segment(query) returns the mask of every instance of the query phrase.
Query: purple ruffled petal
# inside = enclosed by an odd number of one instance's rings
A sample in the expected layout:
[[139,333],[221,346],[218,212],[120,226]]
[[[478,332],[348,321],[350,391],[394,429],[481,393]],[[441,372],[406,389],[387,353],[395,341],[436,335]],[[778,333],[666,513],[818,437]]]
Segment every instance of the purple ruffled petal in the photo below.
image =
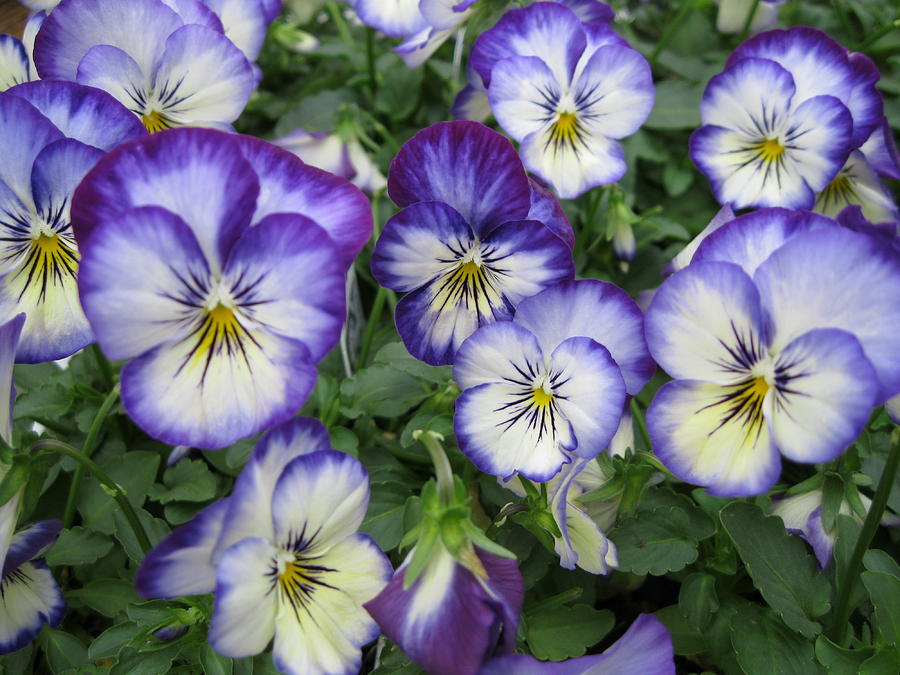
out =
[[62,523],[58,520],[48,520],[35,523],[27,528],[18,532],[13,536],[4,561],[0,577],[4,577],[25,563],[41,555],[57,538],[62,528]]

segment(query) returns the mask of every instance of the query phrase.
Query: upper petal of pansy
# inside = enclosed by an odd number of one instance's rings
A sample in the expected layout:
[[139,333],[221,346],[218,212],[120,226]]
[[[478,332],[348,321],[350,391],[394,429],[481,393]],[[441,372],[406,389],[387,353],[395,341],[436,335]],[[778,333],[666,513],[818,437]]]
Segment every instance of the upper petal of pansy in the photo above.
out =
[[486,87],[491,84],[493,76],[492,72],[497,63],[504,59],[517,56],[537,56],[546,64],[555,80],[563,87],[568,85],[574,73],[576,65],[585,48],[587,41],[581,22],[572,10],[558,3],[541,2],[522,9],[516,9],[506,12],[493,28],[482,33],[473,45],[471,60],[474,68],[481,76]]
[[136,116],[142,116],[145,111],[145,103],[146,91],[149,87],[149,76],[143,73],[135,60],[121,48],[108,45],[95,45],[89,49],[79,63],[76,79],[78,83],[89,88],[95,88],[109,94]]
[[517,141],[521,141],[530,134],[538,132],[543,129],[556,118],[557,114],[555,109],[562,96],[564,89],[545,62],[537,56],[512,56],[498,62],[492,71],[491,85],[488,89],[488,96],[492,112],[503,129]]
[[750,277],[736,265],[722,262],[696,262],[668,278],[659,289],[647,311],[645,328],[649,349],[655,359],[674,379],[698,379],[725,384],[742,379],[766,355],[766,335],[759,294]]
[[701,232],[697,235],[664,267],[663,274],[667,276],[688,266],[692,261],[700,245],[713,233],[729,222],[735,219],[735,215],[730,204],[724,204],[713,218]]
[[775,444],[785,456],[795,461],[811,463],[832,461],[852,443],[866,424],[875,405],[879,387],[876,375],[856,338],[843,330],[820,329],[808,332],[789,343],[776,357],[774,380],[775,395],[769,399],[766,414]]
[[439,30],[427,25],[424,29],[406,39],[403,43],[393,48],[394,52],[398,54],[408,68],[412,69],[421,65],[455,32],[455,28]]
[[524,168],[512,144],[499,134],[476,122],[456,121],[435,124],[418,133],[403,146],[391,164],[388,180],[388,191],[395,203],[402,207],[421,201],[443,201],[458,211],[479,237],[483,237],[502,222],[524,219],[531,207],[531,190]]
[[83,86],[73,82],[51,81],[37,81],[18,87],[11,93],[27,101],[46,117],[67,137],[97,148],[106,152],[123,143],[147,135],[146,130],[137,118],[105,91]]
[[[18,314],[11,319],[0,325],[0,438],[8,445],[12,446],[13,416],[13,409],[15,398],[15,391],[13,377],[13,370],[19,338],[25,321],[25,314]],[[0,526],[0,551],[5,555],[3,534]],[[16,515],[12,516],[12,527],[15,526]]]
[[498,322],[479,330],[468,339],[457,353],[454,364],[453,375],[461,390],[465,390],[484,384],[505,382],[511,375],[521,379],[523,373],[535,378],[544,362],[544,355],[535,337],[526,329],[512,322]]
[[615,11],[607,4],[598,0],[556,0],[561,4],[570,8],[582,22],[606,24],[611,23],[615,17]]
[[700,243],[691,262],[709,262],[713,261],[728,262],[742,267],[749,276],[753,275],[758,267],[776,250],[795,235],[817,230],[838,227],[834,220],[806,211],[796,211],[780,208],[766,208],[731,219]]
[[57,538],[62,528],[62,523],[58,520],[48,520],[35,523],[16,533],[12,538],[3,563],[1,576],[5,577],[23,564],[42,555],[52,544]]
[[531,209],[527,216],[527,220],[536,220],[545,224],[549,229],[566,243],[570,248],[574,248],[575,237],[573,229],[563,209],[550,190],[541,185],[531,178],[532,198]]
[[[465,86],[456,94],[450,113],[454,119],[481,122],[487,121],[492,115],[489,101],[484,87],[470,83]],[[474,78],[480,79],[480,75],[474,74]]]
[[426,21],[433,27],[441,30],[454,28],[467,18],[469,8],[478,0],[420,0],[419,9]]
[[39,153],[49,144],[64,137],[62,133],[43,115],[32,105],[8,91],[0,94],[0,156],[4,157],[0,165],[0,179],[12,192],[19,201],[27,207],[32,204],[31,183],[32,166]]
[[855,335],[876,372],[881,386],[876,405],[900,391],[900,258],[896,252],[886,248],[878,238],[839,227],[796,235],[772,254],[759,268],[754,276],[763,304],[771,318],[773,330],[770,348],[779,351],[805,332],[818,328],[835,328],[845,330]]
[[868,162],[878,174],[891,179],[900,180],[900,157],[890,124],[885,116],[882,122],[873,132],[865,143],[860,147],[860,151],[864,154]]
[[75,80],[80,61],[93,46],[105,44],[120,48],[134,59],[143,73],[150,75],[153,64],[163,50],[166,38],[185,23],[177,13],[158,0],[130,0],[126,3],[116,0],[65,0],[47,16],[35,41],[34,61],[42,79]]
[[0,654],[7,654],[23,648],[37,636],[45,623],[54,626],[59,624],[65,614],[65,604],[60,589],[46,565],[41,561],[33,561],[22,565],[14,572],[0,581],[3,591],[0,597]]
[[231,499],[222,499],[205,508],[192,519],[174,530],[159,542],[145,557],[136,573],[135,584],[140,595],[147,598],[171,598],[214,592],[216,579],[216,568],[212,561],[213,549],[222,532]]
[[276,541],[284,548],[297,551],[321,552],[356,532],[364,519],[369,499],[368,474],[359,461],[348,455],[330,449],[296,457],[284,470],[275,487],[272,499],[272,510]]
[[121,146],[108,153],[86,177],[75,193],[72,206],[72,221],[77,239],[83,243],[98,224],[119,217],[125,210],[137,206],[160,206],[180,215],[196,236],[213,272],[219,271],[232,246],[251,219],[260,190],[260,182],[231,135],[221,131],[188,128],[155,134]]
[[277,573],[278,565],[277,558],[279,551],[266,539],[259,537],[251,537],[242,540],[227,549],[216,567],[216,579],[213,611],[209,627],[209,642],[220,655],[235,658],[252,656],[263,651],[275,635],[276,617],[278,613],[278,594],[274,592],[278,581],[277,575],[272,574],[273,566]]
[[240,115],[257,83],[252,66],[242,52],[225,36],[209,28],[196,25],[187,25],[172,33],[166,41],[165,49],[154,66],[152,90],[158,94],[164,116],[176,124],[184,125],[207,122],[230,123]]
[[839,173],[817,197],[814,211],[836,219],[847,206],[860,205],[862,215],[872,223],[889,223],[893,225],[893,233],[896,232],[896,225],[900,220],[900,213],[889,189],[882,183],[862,152],[854,150]]
[[345,316],[344,270],[338,249],[323,229],[310,219],[298,214],[272,214],[245,232],[233,248],[223,271],[223,283],[231,287],[231,293],[251,322],[281,336],[297,340],[306,345],[313,360],[318,361],[337,343]]
[[275,535],[272,514],[272,498],[276,483],[287,465],[298,456],[332,448],[327,430],[319,420],[308,418],[295,418],[284,423],[267,432],[258,442],[249,460],[236,480],[227,511],[227,524],[217,542],[212,556],[216,561],[226,549],[244,537],[261,536],[274,541]]
[[363,193],[346,180],[305,164],[292,153],[257,138],[246,136],[236,136],[237,142],[243,154],[256,173],[261,189],[252,218],[254,225],[272,213],[294,212],[308,217],[325,230],[340,250],[345,267],[349,266],[371,236],[373,227],[372,211],[369,201]]
[[580,336],[589,337],[605,347],[619,366],[629,394],[637,395],[656,370],[655,364],[648,350],[644,335],[643,316],[637,305],[624,291],[612,284],[594,280],[580,280],[555,285],[521,302],[516,309],[515,322],[529,329],[537,338],[544,353],[549,354],[567,338]]
[[22,42],[14,36],[3,34],[0,38],[0,92],[18,84],[30,81],[30,64],[28,55]]
[[281,11],[283,0],[262,0],[262,7],[266,17],[270,22],[277,18]]
[[656,395],[647,413],[647,425],[655,454],[670,471],[684,481],[708,487],[709,494],[728,497],[749,496],[764,493],[777,481],[781,468],[780,456],[773,442],[763,414],[765,395],[773,396],[775,392],[759,384],[759,378],[751,378],[735,384],[722,385],[692,380],[678,380],[665,384]]
[[429,24],[422,15],[419,9],[419,0],[350,0],[351,5],[362,22],[391,37],[402,37],[415,34],[427,28]]
[[140,355],[165,342],[185,336],[189,331],[189,324],[184,321],[191,307],[184,302],[203,305],[204,291],[209,284],[209,270],[193,232],[177,215],[158,207],[142,207],[126,211],[117,218],[103,223],[81,247],[82,258],[78,284],[84,310],[96,332],[98,342],[107,356],[116,360]]
[[206,5],[212,5],[211,0],[168,0],[160,0],[167,6],[176,12],[185,24],[198,24],[215,30],[221,33],[224,29],[223,28],[222,22],[215,12]]
[[[388,559],[369,536],[356,533],[335,544],[322,554],[310,559],[316,582],[303,587],[306,594],[298,596],[285,593],[280,596],[293,604],[298,599],[291,612],[286,608],[277,616],[273,658],[279,670],[290,675],[304,675],[308,673],[321,673],[325,675],[353,675],[359,672],[361,661],[361,647],[379,636],[379,627],[363,606],[385,587],[393,571]],[[302,573],[303,558],[298,561]]]
[[354,168],[351,164],[346,144],[337,135],[326,132],[309,132],[303,129],[296,129],[283,137],[272,141],[273,144],[290,152],[308,164],[328,172],[348,179],[353,176]]
[[432,554],[424,570],[409,589],[403,589],[406,563],[395,574],[386,588],[373,600],[366,604],[366,608],[379,624],[384,634],[396,642],[415,663],[435,675],[476,675],[484,659],[494,653],[512,653],[525,589],[515,560],[503,559],[475,549],[488,577],[482,580],[460,565],[440,543]]
[[463,256],[474,243],[474,234],[460,214],[446,203],[430,201],[412,204],[391,217],[385,225],[372,253],[371,266],[373,275],[380,285],[397,291],[406,292],[414,290],[429,282],[446,270],[449,264]]
[[705,89],[700,105],[701,120],[704,125],[715,125],[750,135],[765,127],[764,123],[770,120],[783,118],[789,110],[796,88],[791,73],[773,61],[762,58],[745,58],[723,72],[711,78]]

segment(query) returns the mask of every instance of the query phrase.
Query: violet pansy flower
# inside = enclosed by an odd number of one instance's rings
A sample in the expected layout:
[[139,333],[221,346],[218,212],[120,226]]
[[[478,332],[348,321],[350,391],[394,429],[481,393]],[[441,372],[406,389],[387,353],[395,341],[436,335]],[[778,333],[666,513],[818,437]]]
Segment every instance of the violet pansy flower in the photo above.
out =
[[172,445],[221,448],[294,415],[307,398],[316,378],[315,365],[338,340],[344,317],[344,272],[371,232],[371,213],[364,195],[344,180],[303,164],[296,157],[261,140],[205,129],[181,129],[167,131],[115,149],[87,176],[77,192],[73,207],[75,232],[84,255],[79,283],[82,303],[102,349],[111,359],[130,359],[121,373],[122,398],[126,411],[148,433]]
[[68,357],[92,341],[92,332],[80,306],[77,289],[79,254],[70,223],[70,207],[74,191],[83,177],[110,148],[147,134],[135,117],[105,92],[68,82],[37,81],[20,85],[0,94],[0,154],[5,158],[0,167],[0,308],[0,320],[25,311],[27,317],[18,346],[17,360],[29,364]]
[[62,0],[43,23],[35,41],[34,61],[41,78],[74,81],[106,90],[139,117],[151,133],[174,126],[192,125],[228,127],[242,111],[256,84],[256,75],[244,54],[224,35],[220,19],[199,0],[130,0],[124,3],[119,0]]
[[432,365],[451,364],[456,350],[479,326],[511,318],[515,306],[523,299],[572,276],[574,269],[570,246],[571,229],[564,217],[560,217],[551,196],[533,188],[511,143],[495,132],[475,122],[450,122],[433,125],[406,142],[393,162],[388,176],[388,194],[403,209],[387,222],[372,255],[372,272],[381,285],[408,294],[398,303],[395,316],[400,337],[413,356]]
[[647,341],[654,358],[675,379],[661,387],[648,411],[647,422],[656,455],[678,478],[707,487],[712,495],[747,496],[766,492],[779,478],[782,455],[796,462],[827,462],[840,455],[864,427],[873,408],[900,390],[900,255],[877,237],[849,230],[820,215],[767,209],[738,218],[709,235],[699,247],[690,265],[667,279],[657,292],[646,314]]

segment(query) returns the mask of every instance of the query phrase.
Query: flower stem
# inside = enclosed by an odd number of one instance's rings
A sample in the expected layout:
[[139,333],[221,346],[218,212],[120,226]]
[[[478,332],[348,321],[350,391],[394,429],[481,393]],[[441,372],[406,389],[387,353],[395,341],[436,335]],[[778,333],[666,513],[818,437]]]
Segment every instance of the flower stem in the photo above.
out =
[[365,327],[363,337],[358,363],[358,368],[364,368],[367,363],[376,330],[387,299],[387,291],[384,287],[379,287],[370,313]]
[[122,488],[95,462],[67,443],[51,439],[45,439],[37,442],[31,446],[31,452],[54,451],[69,457],[77,461],[80,467],[85,468],[92,473],[119,505],[128,521],[143,552],[146,553],[153,547],[133,507],[127,498]]
[[431,457],[435,470],[438,494],[441,504],[447,506],[453,502],[454,485],[452,468],[441,444],[443,436],[433,431],[425,430],[414,430],[413,438],[421,442],[427,449]]
[[346,22],[341,14],[340,10],[333,0],[326,0],[325,5],[335,24],[338,32],[343,42],[350,46],[354,46],[354,42]]
[[[93,454],[100,432],[112,408],[119,398],[119,385],[115,385],[103,401],[92,422],[84,442],[81,453],[87,460]],[[65,506],[63,520],[63,526],[67,528],[71,527],[74,517],[76,498],[83,478],[84,464],[80,463],[76,468],[70,487]]]
[[693,10],[697,0],[686,0],[681,6],[679,12],[663,33],[660,39],[648,60],[651,66],[654,66],[658,57],[681,26]]
[[754,0],[753,4],[750,9],[747,15],[739,37],[739,42],[744,42],[747,38],[749,34],[750,28],[758,10],[760,0]]
[[854,51],[861,51],[873,45],[884,36],[895,30],[900,29],[900,17],[886,24],[865,39],[854,47]]
[[632,398],[630,402],[631,411],[636,422],[642,439],[644,442],[648,451],[652,452],[652,445],[643,412],[638,404],[636,399]]
[[892,435],[892,445],[873,499],[850,559],[838,586],[838,597],[829,636],[838,644],[843,644],[852,611],[850,603],[852,589],[859,576],[863,558],[878,528],[888,501],[900,461],[900,427],[896,427]]

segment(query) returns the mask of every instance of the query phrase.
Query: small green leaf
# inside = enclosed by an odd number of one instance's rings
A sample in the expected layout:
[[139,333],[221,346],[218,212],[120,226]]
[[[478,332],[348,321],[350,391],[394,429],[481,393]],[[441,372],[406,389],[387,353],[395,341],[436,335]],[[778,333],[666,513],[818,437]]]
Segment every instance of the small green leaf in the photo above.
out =
[[712,575],[704,573],[693,573],[683,580],[679,595],[679,608],[689,626],[698,630],[705,628],[712,616],[719,608],[719,603],[716,591],[716,580]]
[[47,627],[41,635],[44,650],[51,669],[55,673],[60,673],[65,670],[80,667],[88,664],[88,649],[82,642],[72,635],[64,631]]
[[813,644],[788,629],[771,612],[763,610],[757,606],[754,610],[748,607],[732,616],[732,642],[738,662],[746,675],[796,675],[816,672]]
[[152,485],[148,492],[149,498],[160,503],[165,504],[175,501],[204,502],[215,498],[217,483],[216,478],[204,461],[197,459],[183,459],[172,466],[166,469],[163,476],[164,485],[156,484]]
[[538,659],[556,661],[583,655],[587,649],[601,640],[615,625],[615,618],[610,610],[597,610],[585,604],[578,604],[571,607],[559,607],[541,612],[533,616],[526,616],[526,638],[532,654]]
[[877,652],[860,666],[858,675],[896,675],[900,670],[900,652],[895,648],[890,648]]
[[412,494],[408,487],[400,483],[391,481],[382,483],[373,484],[367,514],[359,530],[373,537],[380,548],[385,551],[390,551],[398,545],[404,534],[403,519],[406,503]]
[[900,639],[900,578],[880,572],[866,571],[861,574],[861,579],[868,592],[875,611],[875,623],[879,635],[885,644],[896,645]]
[[142,632],[142,628],[132,622],[126,622],[110,627],[94,639],[88,650],[88,656],[91,661],[117,657],[119,653],[132,639]]
[[690,514],[681,508],[662,506],[650,510],[640,511],[635,516],[625,519],[609,535],[617,547],[620,570],[640,575],[650,574],[659,576],[672,571],[678,571],[697,560],[698,554],[698,540],[713,533],[712,522],[699,509],[696,514],[708,521],[708,527],[704,528],[693,522]]
[[858,673],[862,663],[874,653],[871,648],[851,650],[838,646],[825,636],[820,634],[815,643],[815,652],[817,660],[825,667],[829,675],[846,675]]
[[220,656],[213,649],[208,643],[204,643],[200,648],[199,659],[205,675],[233,675],[234,664],[232,659]]
[[109,537],[80,526],[76,526],[70,529],[62,531],[59,537],[46,554],[46,561],[50,566],[71,565],[79,565],[92,563],[107,555],[112,548],[114,543]]
[[89,582],[82,588],[67,592],[67,598],[78,600],[97,612],[108,617],[114,617],[125,609],[128,604],[141,600],[135,591],[132,583],[119,579],[100,579]]
[[[126,453],[100,462],[101,466],[107,471],[112,479],[125,490],[126,497],[136,507],[141,506],[155,480],[160,458],[158,454],[152,452],[138,451]],[[87,475],[83,483],[77,500],[78,510],[83,515],[85,526],[105,534],[113,534],[115,530],[114,512],[120,509],[115,502],[103,489],[93,476]]]
[[359,441],[356,435],[350,430],[344,427],[333,427],[329,432],[332,447],[337,450],[344,452],[354,457],[358,457],[358,453]]
[[359,371],[350,379],[345,380],[341,383],[342,413],[347,417],[353,419],[365,415],[388,417],[398,417],[423,400],[429,392],[423,385],[422,381],[414,376],[390,366],[376,364]]
[[706,650],[704,634],[690,626],[678,605],[670,605],[655,612],[655,616],[664,624],[672,638],[674,651],[677,655],[688,655],[701,653]]
[[702,86],[685,82],[680,80],[664,80],[655,84],[656,98],[654,107],[644,126],[649,129],[663,130],[684,129],[693,129],[701,125],[699,110],[699,105],[703,90]]

